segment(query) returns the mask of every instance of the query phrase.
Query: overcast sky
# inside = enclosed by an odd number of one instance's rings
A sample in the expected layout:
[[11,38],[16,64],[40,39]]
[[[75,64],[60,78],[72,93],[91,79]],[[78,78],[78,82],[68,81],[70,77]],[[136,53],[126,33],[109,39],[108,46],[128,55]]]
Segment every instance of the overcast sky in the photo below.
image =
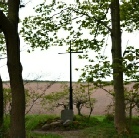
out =
[[[27,52],[27,47],[28,47],[24,42],[22,38],[21,39],[21,62],[23,66],[23,78],[26,79],[34,79],[38,78],[41,80],[54,80],[65,81],[69,81],[69,74],[70,70],[69,69],[70,65],[69,60],[69,54],[57,54],[60,52],[66,52],[67,47],[51,47],[47,50],[41,51],[38,49],[37,48],[34,52],[28,53]],[[73,71],[72,75],[73,77],[73,81],[77,81],[81,73],[80,71],[75,71],[75,68],[83,68],[83,66],[87,64],[87,61],[78,59],[78,58],[77,54],[73,54],[72,57],[72,65]],[[44,1],[42,0],[31,0],[25,7],[25,8],[20,9],[20,17],[21,19],[25,17],[30,15],[34,15],[33,7],[38,4]],[[124,50],[128,42],[128,45],[133,45],[138,48],[138,44],[137,40],[139,39],[139,35],[138,37],[137,32],[130,34],[124,33],[122,41],[123,49]],[[0,72],[3,80],[9,80],[7,68],[6,63],[6,58],[5,60],[1,60],[0,65]],[[111,59],[111,55],[110,51],[111,47],[110,45],[104,50],[104,54],[109,56]],[[108,41],[110,42],[110,37]],[[26,0],[25,4],[26,2],[29,0]],[[69,1],[71,2],[75,1],[73,0],[74,1]]]

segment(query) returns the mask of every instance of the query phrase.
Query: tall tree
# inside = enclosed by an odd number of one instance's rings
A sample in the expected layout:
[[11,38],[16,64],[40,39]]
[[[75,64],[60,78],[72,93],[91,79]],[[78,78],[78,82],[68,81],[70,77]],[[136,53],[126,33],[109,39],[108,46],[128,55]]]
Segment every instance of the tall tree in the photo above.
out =
[[6,42],[7,56],[7,61],[8,69],[10,80],[11,89],[12,93],[12,105],[11,116],[11,120],[10,137],[15,138],[25,138],[25,101],[24,88],[22,76],[22,66],[20,62],[20,41],[18,31],[19,13],[20,0],[8,0],[8,13],[6,16],[3,11],[4,10],[0,10],[0,28],[4,34]]
[[4,107],[3,100],[3,88],[1,76],[0,77],[0,130],[3,125],[3,118],[4,112],[4,108],[3,105]]
[[115,94],[115,126],[117,130],[119,133],[123,133],[126,129],[125,109],[124,96],[123,78],[123,65],[121,45],[121,37],[120,20],[120,15],[119,0],[111,0],[111,10],[112,28],[111,35],[112,43],[112,47],[111,51],[112,53],[112,57],[113,65],[112,63],[113,73],[114,90]]
[[[2,130],[3,124],[4,110],[4,100],[3,97],[4,99],[3,92],[3,88],[2,79],[0,75],[0,130]],[[4,43],[5,45],[4,36],[1,30],[0,31],[0,51],[1,59],[2,59],[4,54],[6,50],[5,51],[5,47]],[[1,3],[0,4],[0,10],[1,8],[4,12],[6,8],[6,6]]]

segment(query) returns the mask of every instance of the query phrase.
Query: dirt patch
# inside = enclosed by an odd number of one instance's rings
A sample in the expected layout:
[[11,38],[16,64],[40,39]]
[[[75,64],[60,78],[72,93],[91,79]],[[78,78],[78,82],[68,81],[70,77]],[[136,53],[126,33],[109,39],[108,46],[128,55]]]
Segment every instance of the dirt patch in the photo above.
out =
[[44,131],[36,130],[32,132],[35,132],[33,133],[42,134],[56,134],[62,136],[64,138],[84,138],[82,131],[83,130],[79,130],[65,131]]
[[[77,121],[73,121],[71,125],[71,123],[66,125],[67,126],[63,125],[63,123],[56,121],[58,122],[54,122],[51,124],[46,124],[42,126],[42,127],[38,129],[33,131],[33,133],[42,134],[56,134],[61,136],[65,138],[81,138],[82,133],[83,129],[84,128],[80,129],[78,128],[80,128],[79,125],[80,125]],[[77,128],[74,127],[76,126],[73,126],[75,123]]]
[[83,132],[84,128],[89,127],[86,123],[83,123],[83,118],[81,116],[82,120],[82,121],[74,120],[72,121],[68,120],[64,122],[61,119],[57,118],[56,118],[52,120],[50,119],[42,123],[38,124],[38,125],[37,129],[33,131],[33,133],[42,134],[56,134],[61,136],[65,138],[82,138],[83,134]]

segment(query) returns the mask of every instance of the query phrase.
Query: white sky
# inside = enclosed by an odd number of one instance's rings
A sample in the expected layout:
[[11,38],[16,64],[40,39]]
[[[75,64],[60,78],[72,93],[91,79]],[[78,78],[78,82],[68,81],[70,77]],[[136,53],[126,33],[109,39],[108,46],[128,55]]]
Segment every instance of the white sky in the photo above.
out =
[[[23,66],[23,78],[26,79],[33,79],[40,78],[40,80],[52,80],[65,81],[69,81],[69,74],[70,70],[69,69],[70,65],[69,60],[69,55],[68,53],[60,55],[57,53],[62,52],[66,53],[66,47],[51,47],[47,50],[41,51],[38,49],[37,48],[34,52],[28,53],[26,51],[28,46],[23,42],[22,37],[21,39],[21,62]],[[82,68],[88,63],[84,60],[82,60],[78,59],[77,54],[72,54],[72,62],[73,72],[72,70],[73,81],[77,81],[81,73],[82,72],[76,71],[75,72],[75,68]],[[43,0],[30,0],[32,1],[28,3],[25,8],[20,9],[20,18],[24,18],[26,16],[32,15],[34,14],[33,7],[38,4],[43,2]],[[128,41],[128,45],[133,45],[138,48],[138,44],[137,40],[139,39],[139,34],[138,36],[136,31],[135,33],[129,34],[124,34],[123,38],[122,39],[123,48],[124,50]],[[9,80],[7,68],[6,63],[6,58],[5,60],[1,60],[0,65],[0,72],[3,80]],[[107,55],[111,58],[111,46],[107,46],[109,47],[106,47],[104,54]],[[29,0],[25,0],[27,1]]]

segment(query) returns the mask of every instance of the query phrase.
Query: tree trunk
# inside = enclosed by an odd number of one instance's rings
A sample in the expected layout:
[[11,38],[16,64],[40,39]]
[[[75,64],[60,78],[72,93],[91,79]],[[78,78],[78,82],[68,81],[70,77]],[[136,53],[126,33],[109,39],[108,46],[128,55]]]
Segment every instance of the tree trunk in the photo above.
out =
[[79,116],[83,115],[81,113],[81,106],[80,102],[77,102],[76,106],[78,113]]
[[81,112],[79,107],[77,109],[79,117],[80,115],[81,117]]
[[3,100],[4,102],[3,97],[3,88],[1,76],[0,77],[0,131],[3,125],[3,119],[4,111],[4,107]]
[[132,105],[133,103],[131,101],[129,109],[129,127],[131,130],[132,122],[132,110],[134,106]]
[[115,101],[115,116],[114,120],[115,126],[119,134],[123,133],[124,132],[125,134],[126,129],[126,125],[125,110],[124,95],[123,78],[122,60],[121,40],[120,20],[120,13],[119,4],[119,0],[111,0],[111,11],[112,29],[111,35],[112,43],[112,51],[113,69],[113,77],[114,83]]
[[12,101],[11,118],[10,137],[13,138],[24,138],[26,137],[25,132],[25,97],[23,81],[22,76],[22,66],[20,62],[20,41],[18,33],[18,26],[19,18],[18,14],[19,10],[20,0],[8,0],[8,17],[5,16],[1,10],[0,13],[0,26],[5,36],[7,49],[7,62],[9,75],[10,79],[10,83],[12,95]]
[[[25,100],[24,89],[22,77],[22,69],[21,64],[19,60],[17,49],[13,50],[9,50],[8,66],[8,69],[10,78],[10,82],[12,94],[12,101],[11,118],[11,123],[10,134],[11,138],[25,138],[25,117],[24,119],[25,113]],[[14,37],[9,37],[9,46],[7,47],[12,47],[13,45],[18,46],[18,42],[16,41],[17,44],[13,44],[12,42],[13,40],[12,38]],[[18,40],[18,35],[13,36]],[[16,55],[14,56],[11,58],[12,55]]]
[[89,85],[89,81],[88,83],[88,97],[89,101],[88,99],[89,103],[90,108],[89,106],[90,109],[90,111],[89,114],[88,119],[90,119],[93,109],[91,102],[91,99],[89,91],[90,90]]

